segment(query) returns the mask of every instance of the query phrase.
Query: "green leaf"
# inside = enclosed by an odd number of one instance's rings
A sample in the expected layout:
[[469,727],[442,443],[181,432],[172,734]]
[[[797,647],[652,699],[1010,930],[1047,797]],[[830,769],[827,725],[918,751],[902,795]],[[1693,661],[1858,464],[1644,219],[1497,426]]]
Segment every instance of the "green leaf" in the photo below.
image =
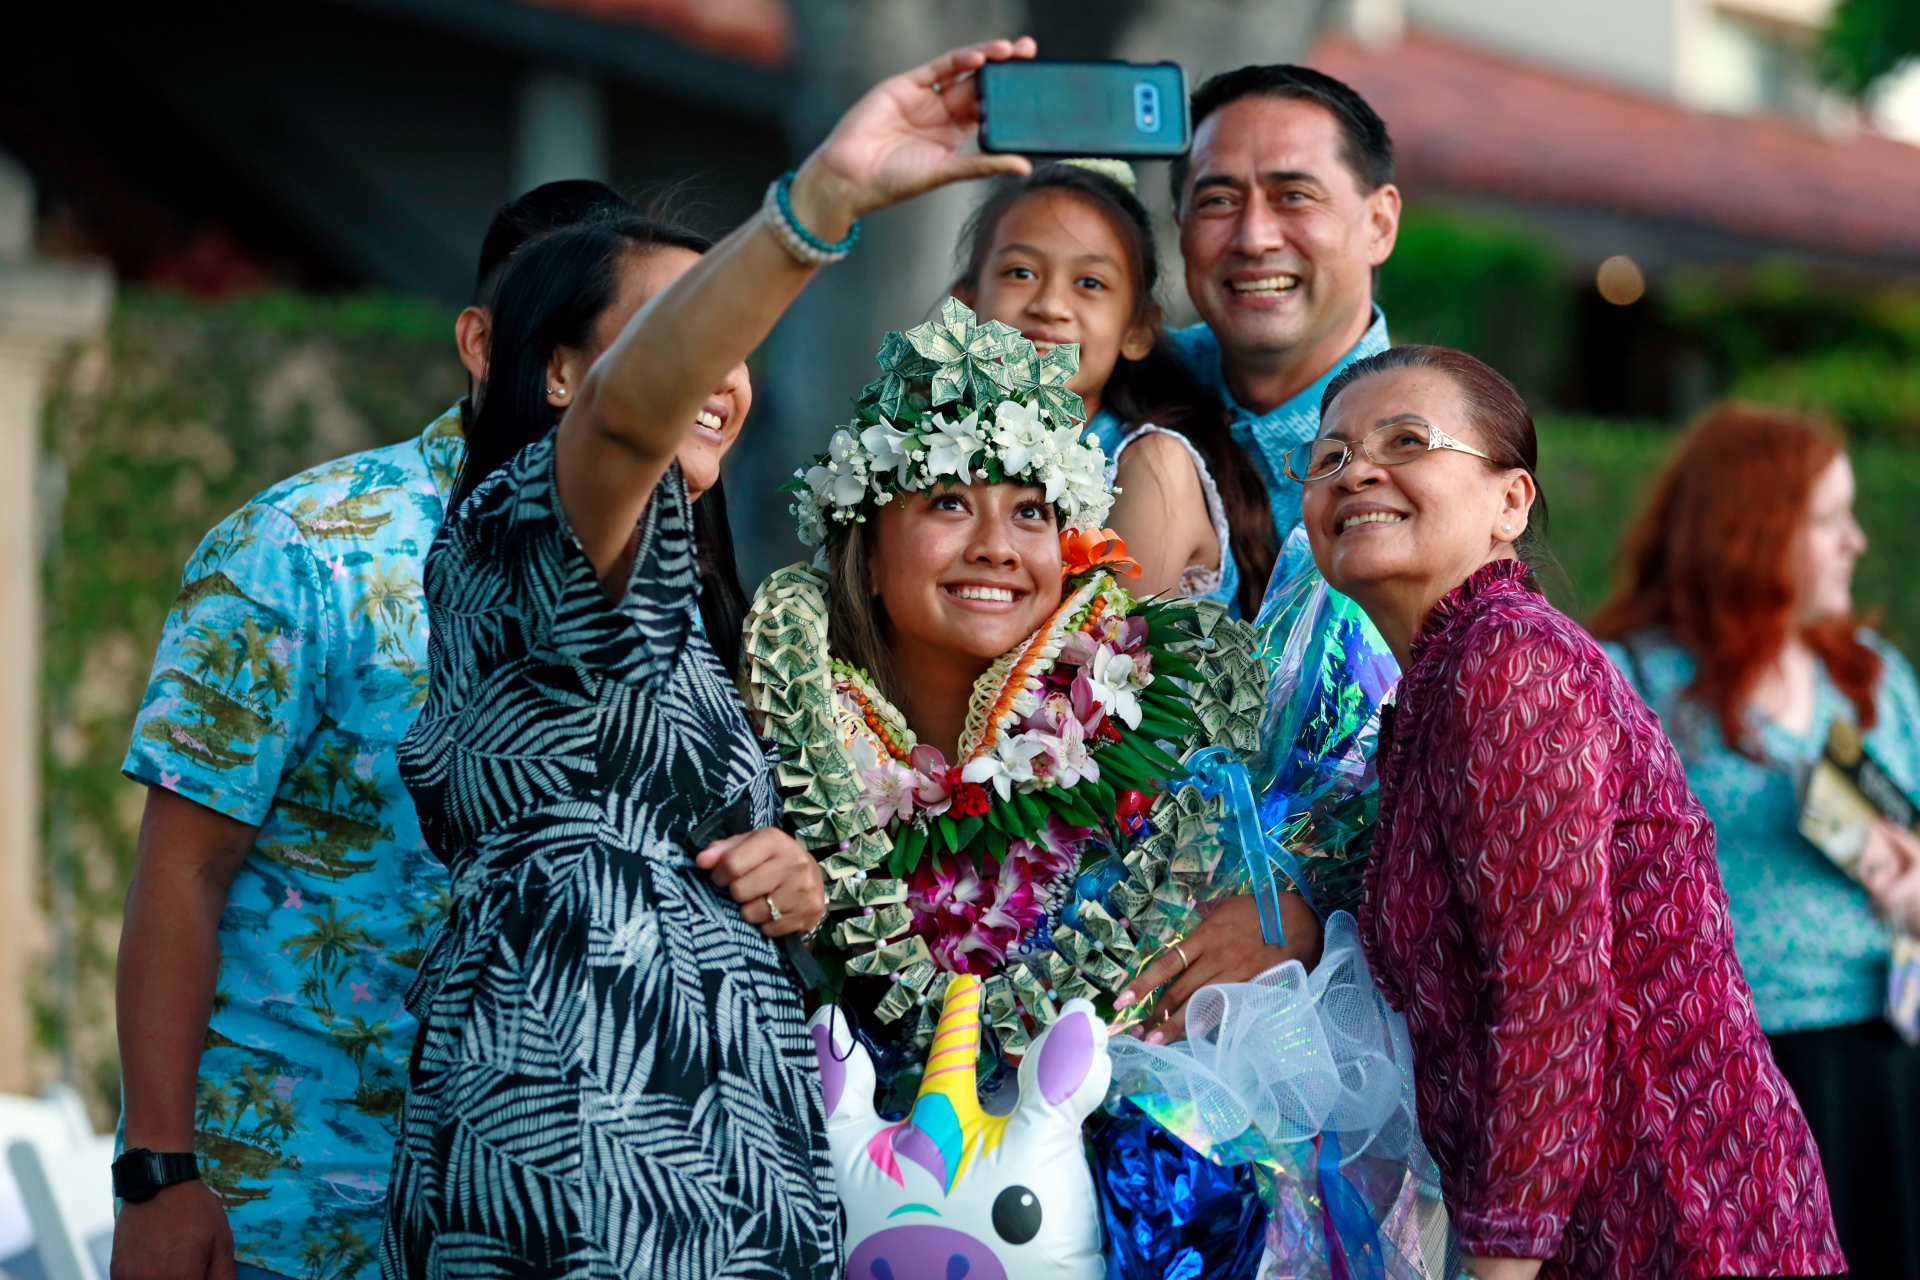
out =
[[1157,708],[1149,708],[1144,713],[1137,732],[1148,739],[1179,738],[1191,733],[1196,726],[1189,720],[1174,717]]
[[967,848],[985,825],[982,816],[972,815],[961,820],[958,824],[952,847],[958,852]]
[[1201,679],[1201,674],[1198,668],[1183,658],[1170,654],[1154,654],[1152,672],[1156,677],[1169,675],[1190,681],[1197,681]]
[[1102,779],[1106,780],[1110,774],[1125,774],[1133,778],[1152,777],[1154,772],[1138,748],[1139,738],[1135,734],[1125,733],[1120,740],[1107,742],[1097,754],[1101,764]]
[[928,834],[925,829],[909,823],[895,836],[893,849],[888,860],[889,873],[895,878],[903,877],[915,868],[928,840]]
[[1149,770],[1157,776],[1166,777],[1176,776],[1182,771],[1179,762],[1144,736],[1129,734],[1123,736],[1124,745],[1138,754]]
[[1183,700],[1166,699],[1164,700],[1150,700],[1143,703],[1143,711],[1148,713],[1186,726],[1190,729],[1198,725],[1198,718],[1190,703]]
[[1099,825],[1111,824],[1116,801],[1116,791],[1103,779],[1096,781],[1087,781],[1080,784],[1091,792],[1089,799],[1090,808],[1096,806],[1101,820]]
[[1039,801],[1031,794],[1016,790],[1014,794],[1014,803],[1017,807],[1020,818],[1025,825],[1024,835],[1030,836],[1044,827],[1046,812]]
[[987,847],[994,857],[1004,860],[1009,843],[1008,837],[1001,831],[990,827],[984,834]]
[[1136,695],[1143,705],[1158,708],[1176,714],[1191,708],[1191,696],[1169,683],[1157,681]]
[[1081,795],[1078,787],[1072,790],[1055,787],[1043,793],[1052,800],[1061,816],[1076,826],[1095,827],[1099,825],[1099,815],[1089,808]]
[[961,849],[961,844],[958,838],[958,829],[956,824],[950,816],[943,814],[936,819],[936,824],[947,849],[957,852]]

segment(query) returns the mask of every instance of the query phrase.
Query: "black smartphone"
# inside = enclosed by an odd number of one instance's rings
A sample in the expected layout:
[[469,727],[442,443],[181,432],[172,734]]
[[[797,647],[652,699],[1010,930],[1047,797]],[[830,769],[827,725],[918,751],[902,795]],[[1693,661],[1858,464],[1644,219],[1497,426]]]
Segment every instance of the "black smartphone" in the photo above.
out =
[[1169,157],[1185,153],[1189,146],[1188,98],[1183,68],[1172,62],[1135,64],[1114,60],[1011,60],[987,63],[977,75],[982,115],[979,146],[986,152],[1050,156],[1125,157]]

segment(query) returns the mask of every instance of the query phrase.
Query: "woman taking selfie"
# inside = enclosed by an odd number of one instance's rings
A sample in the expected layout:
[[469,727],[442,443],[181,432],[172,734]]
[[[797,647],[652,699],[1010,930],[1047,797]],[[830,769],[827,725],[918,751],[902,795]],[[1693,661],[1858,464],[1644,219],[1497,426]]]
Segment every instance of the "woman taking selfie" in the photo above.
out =
[[1218,600],[1239,617],[1253,619],[1274,562],[1274,536],[1266,489],[1243,448],[1229,435],[1223,411],[1181,369],[1166,347],[1155,290],[1160,268],[1150,219],[1135,193],[1133,172],[1123,161],[1087,160],[1045,164],[1027,176],[998,179],[960,236],[961,272],[951,291],[986,320],[997,320],[1020,330],[1042,354],[1061,343],[1079,344],[1079,372],[1068,385],[1084,400],[1090,430],[1116,468],[1117,497],[1109,520],[1143,570],[1128,586],[1141,597],[1165,594]]
[[[573,352],[575,361],[595,358],[649,298],[688,270],[713,244],[705,236],[672,222],[634,213],[622,204],[531,242],[511,259],[512,274],[503,276],[487,353],[499,362],[500,377],[482,385],[467,433],[469,452],[452,500],[455,507],[524,448],[548,436],[568,402],[574,371],[555,361],[555,352]],[[685,436],[676,454],[691,503],[691,536],[699,566],[699,624],[724,665],[736,665],[745,598],[738,576],[720,471],[722,460],[738,436],[751,400],[751,387],[737,370],[716,394],[738,403],[717,430],[700,421]]]
[[404,769],[429,840],[453,873],[454,905],[409,997],[421,1019],[381,1255],[386,1276],[538,1275],[831,1276],[839,1271],[839,1209],[826,1152],[820,1094],[798,991],[778,940],[817,924],[824,908],[818,864],[778,827],[773,776],[692,604],[698,584],[683,445],[737,427],[751,394],[743,362],[818,268],[847,252],[859,217],[953,180],[1026,169],[1024,159],[960,153],[978,121],[971,73],[990,59],[1032,55],[1032,42],[998,41],[949,54],[879,86],[854,106],[798,174],[774,184],[764,210],[635,310],[669,270],[658,251],[618,255],[612,304],[588,324],[567,307],[525,349],[549,381],[529,394],[560,412],[559,425],[480,480],[441,533],[426,574],[433,638],[429,703],[404,744]]
[[1361,934],[1381,988],[1411,1024],[1421,1129],[1440,1168],[1450,1215],[1474,1277],[1635,1277],[1832,1274],[1842,1270],[1817,1154],[1792,1094],[1774,1067],[1736,959],[1709,826],[1659,725],[1590,637],[1537,593],[1527,561],[1538,494],[1534,427],[1524,402],[1502,376],[1459,351],[1400,346],[1347,368],[1326,389],[1320,437],[1287,457],[1286,472],[1303,485],[1303,522],[1327,582],[1359,603],[1389,642],[1404,672],[1377,753],[1382,803],[1360,911]]
[[1908,661],[1853,613],[1851,574],[1867,542],[1852,514],[1854,480],[1842,442],[1828,427],[1786,412],[1734,402],[1706,413],[1674,450],[1621,551],[1625,580],[1589,625],[1661,719],[1686,768],[1689,782],[1716,826],[1718,864],[1730,901],[1735,943],[1776,1062],[1799,1098],[1823,1158],[1841,1244],[1855,1275],[1920,1278],[1920,1048],[1903,1042],[1881,1014],[1888,998],[1889,924],[1920,936],[1920,840],[1884,819],[1867,830],[1852,877],[1800,833],[1801,781],[1822,754],[1835,722],[1858,730],[1864,748],[1909,798],[1920,798],[1920,690]]

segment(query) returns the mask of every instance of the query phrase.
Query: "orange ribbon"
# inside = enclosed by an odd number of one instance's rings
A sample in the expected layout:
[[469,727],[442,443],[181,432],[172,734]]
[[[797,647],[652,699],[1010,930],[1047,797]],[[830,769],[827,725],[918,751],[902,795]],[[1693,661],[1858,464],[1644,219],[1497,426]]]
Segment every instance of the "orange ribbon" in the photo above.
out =
[[1141,566],[1128,557],[1125,543],[1116,532],[1109,528],[1096,531],[1086,530],[1065,530],[1059,535],[1065,576],[1074,576],[1103,565],[1118,576],[1137,577],[1142,573]]

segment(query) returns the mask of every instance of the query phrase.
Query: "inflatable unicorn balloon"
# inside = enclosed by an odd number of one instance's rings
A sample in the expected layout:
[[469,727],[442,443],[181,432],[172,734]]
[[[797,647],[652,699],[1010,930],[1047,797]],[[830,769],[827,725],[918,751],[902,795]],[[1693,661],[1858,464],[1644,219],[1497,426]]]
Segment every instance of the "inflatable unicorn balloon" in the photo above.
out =
[[1072,999],[1028,1051],[1018,1071],[1019,1101],[1009,1116],[987,1116],[979,1104],[975,1075],[981,994],[979,978],[961,974],[951,978],[915,1106],[905,1121],[881,1121],[873,1105],[875,1074],[870,1059],[831,1006],[812,1019],[811,1032],[820,1067],[832,1156],[847,1220],[848,1280],[1096,1280],[1103,1275],[1099,1205],[1081,1139],[1081,1124],[1102,1100],[1111,1076],[1106,1027],[1085,999]]

